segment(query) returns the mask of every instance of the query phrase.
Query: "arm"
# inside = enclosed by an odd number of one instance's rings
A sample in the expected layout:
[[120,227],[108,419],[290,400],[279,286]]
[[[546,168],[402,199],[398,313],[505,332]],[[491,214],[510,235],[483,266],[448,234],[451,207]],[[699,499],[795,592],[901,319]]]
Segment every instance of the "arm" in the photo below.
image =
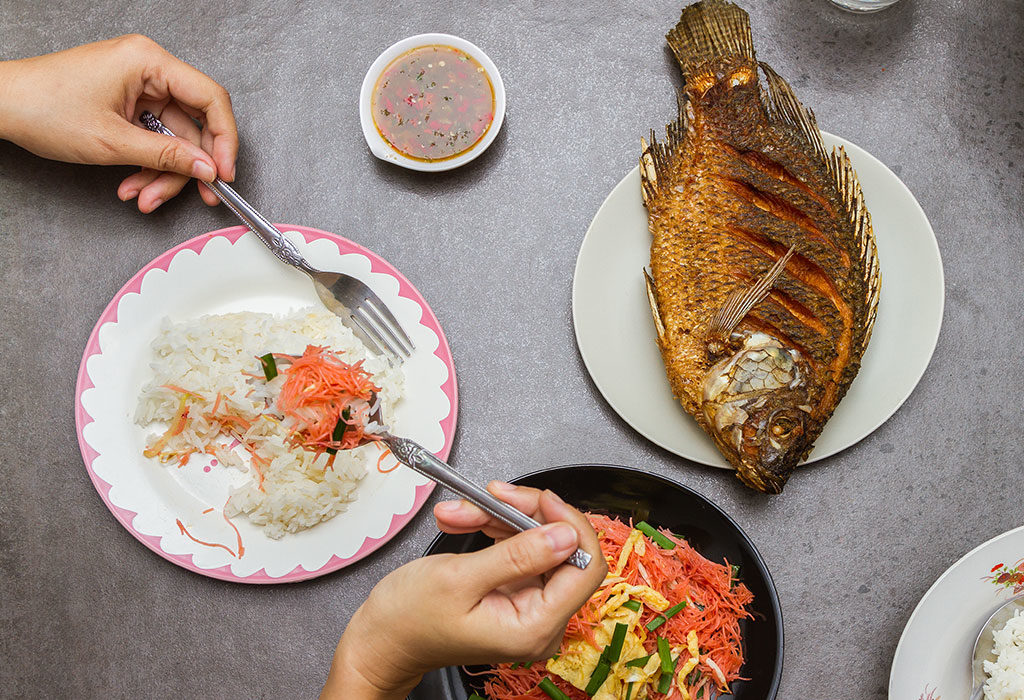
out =
[[[0,62],[0,136],[42,157],[77,163],[142,166],[142,171],[125,178],[117,192],[125,202],[137,196],[139,209],[148,213],[179,192],[192,177],[209,182],[217,175],[232,181],[238,144],[236,128],[227,91],[209,77],[176,58],[146,36],[130,35],[36,57]],[[138,125],[138,115],[146,109],[157,115],[180,137],[174,138],[150,132]],[[209,205],[218,202],[213,192],[200,186],[203,198]]]
[[[439,503],[434,512],[441,530],[453,533],[481,530],[497,540],[494,545],[478,552],[456,555],[434,555],[411,562],[381,580],[351,620],[338,645],[321,700],[403,700],[426,671],[449,665],[494,663],[540,659],[552,656],[562,640],[566,623],[604,579],[607,568],[595,534],[585,517],[552,493],[492,482],[488,488],[497,496],[548,525],[516,535],[468,502]],[[595,556],[585,571],[561,564],[579,545]]]

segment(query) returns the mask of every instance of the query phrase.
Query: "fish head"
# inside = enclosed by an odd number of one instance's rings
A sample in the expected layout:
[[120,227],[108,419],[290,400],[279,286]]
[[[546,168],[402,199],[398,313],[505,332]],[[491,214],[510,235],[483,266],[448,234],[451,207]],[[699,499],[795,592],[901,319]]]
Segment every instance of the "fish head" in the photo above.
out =
[[726,357],[713,366],[704,381],[702,409],[712,435],[736,467],[741,480],[756,489],[777,494],[807,449],[810,438],[811,408],[809,398],[811,372],[805,359],[800,352],[763,333],[749,333],[742,336],[737,347]]

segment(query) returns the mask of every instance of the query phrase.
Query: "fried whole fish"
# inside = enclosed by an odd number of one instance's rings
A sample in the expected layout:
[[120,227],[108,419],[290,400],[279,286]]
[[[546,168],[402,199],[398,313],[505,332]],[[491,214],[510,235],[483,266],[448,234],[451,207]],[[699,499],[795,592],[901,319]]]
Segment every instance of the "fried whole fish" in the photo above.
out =
[[747,12],[723,0],[704,0],[686,8],[666,38],[685,76],[677,120],[667,126],[665,141],[642,142],[641,168],[642,190],[652,236],[651,273],[645,275],[659,345],[674,395],[711,437],[745,484],[764,492],[779,493],[797,464],[806,458],[820,432],[855,377],[875,319],[879,294],[879,269],[873,231],[857,177],[843,148],[827,152],[812,112],[798,101],[786,81],[755,57]]

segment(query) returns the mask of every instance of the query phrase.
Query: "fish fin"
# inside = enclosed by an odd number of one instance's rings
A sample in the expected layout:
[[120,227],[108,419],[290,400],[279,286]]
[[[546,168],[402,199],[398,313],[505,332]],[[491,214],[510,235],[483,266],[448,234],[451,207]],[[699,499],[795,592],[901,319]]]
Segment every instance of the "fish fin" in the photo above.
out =
[[829,161],[830,170],[835,178],[835,184],[854,229],[857,243],[858,263],[861,268],[866,291],[865,298],[863,330],[857,349],[862,354],[870,339],[877,314],[880,286],[880,271],[875,237],[869,213],[865,207],[862,189],[849,157],[844,148],[838,147],[831,153]]
[[803,105],[794,94],[788,82],[772,69],[768,64],[760,62],[759,65],[765,76],[768,89],[767,98],[764,102],[768,110],[770,120],[788,124],[798,128],[823,163],[829,164],[830,159],[828,155],[813,111]]
[[657,192],[657,173],[652,148],[645,139],[641,138],[641,153],[639,166],[641,178],[641,193],[644,206],[646,207]]
[[[813,111],[803,106],[796,97],[788,83],[765,63],[758,63],[766,78],[768,93],[765,103],[769,113],[769,118],[796,127],[828,169],[850,222],[854,227],[856,242],[856,256],[862,273],[866,291],[861,338],[855,339],[854,350],[858,355],[863,353],[870,339],[876,317],[880,286],[880,273],[875,238],[869,214],[865,206],[861,186],[848,156],[842,147],[832,149],[831,154],[827,151]],[[857,364],[853,362],[851,376],[856,373]]]
[[643,268],[643,273],[645,280],[648,300],[657,332],[659,344],[663,345],[665,341],[665,329],[657,303],[654,282],[646,268]]
[[710,61],[730,56],[737,56],[752,61],[756,61],[748,14],[736,5],[722,0],[703,0],[683,9],[678,24],[665,36],[688,82]]
[[645,207],[656,196],[660,188],[670,177],[669,165],[683,153],[687,135],[691,127],[691,116],[692,109],[689,104],[689,99],[683,90],[677,93],[677,116],[675,120],[666,125],[666,139],[660,143],[652,129],[650,136],[651,142],[641,139],[640,169],[642,188],[641,192]]
[[775,262],[769,270],[750,286],[738,288],[732,292],[725,302],[716,312],[709,323],[706,337],[709,342],[725,343],[742,318],[769,293],[795,251],[794,245],[787,252]]

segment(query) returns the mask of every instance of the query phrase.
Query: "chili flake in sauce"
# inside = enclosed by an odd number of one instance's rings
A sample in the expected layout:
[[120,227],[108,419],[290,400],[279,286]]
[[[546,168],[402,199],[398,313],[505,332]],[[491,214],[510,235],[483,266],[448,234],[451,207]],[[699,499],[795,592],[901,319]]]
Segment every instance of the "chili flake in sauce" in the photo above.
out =
[[432,161],[449,159],[464,153],[484,137],[494,119],[495,97],[490,78],[480,63],[463,51],[446,45],[429,45],[414,49],[397,58],[384,69],[375,86],[371,104],[373,120],[381,136],[399,153],[419,160]]

